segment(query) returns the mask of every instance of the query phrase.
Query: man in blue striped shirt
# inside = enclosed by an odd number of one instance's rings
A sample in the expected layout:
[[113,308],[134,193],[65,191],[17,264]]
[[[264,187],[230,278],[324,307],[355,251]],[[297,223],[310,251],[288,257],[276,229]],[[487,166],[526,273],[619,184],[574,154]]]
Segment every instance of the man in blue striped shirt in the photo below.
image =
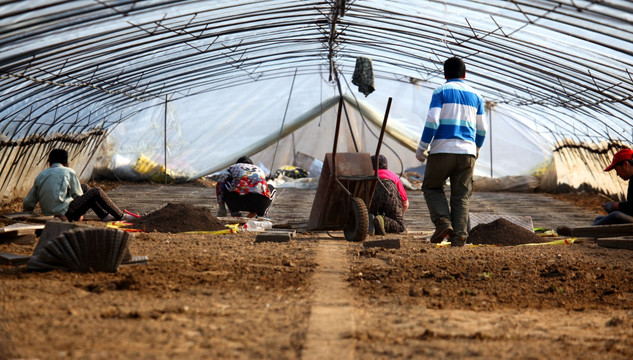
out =
[[[433,92],[430,106],[425,125],[415,157],[423,163],[428,157],[422,189],[431,217],[436,229],[431,238],[431,243],[439,243],[448,236],[452,246],[463,246],[467,238],[469,204],[472,187],[474,166],[486,134],[486,125],[484,121],[484,102],[479,94],[465,82],[466,66],[461,59],[454,57],[444,61],[444,74],[447,82]],[[447,179],[450,179],[450,209],[443,187]]]

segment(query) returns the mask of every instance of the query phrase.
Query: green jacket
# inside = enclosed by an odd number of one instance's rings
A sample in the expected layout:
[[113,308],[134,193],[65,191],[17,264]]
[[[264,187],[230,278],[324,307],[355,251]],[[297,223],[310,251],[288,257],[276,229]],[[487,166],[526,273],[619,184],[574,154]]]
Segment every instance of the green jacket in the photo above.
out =
[[68,210],[69,204],[76,198],[84,194],[75,171],[58,163],[54,163],[48,168],[39,173],[36,178],[32,187],[27,195],[23,200],[23,207],[24,211],[32,211],[39,202],[43,214],[47,216],[54,215],[64,215]]

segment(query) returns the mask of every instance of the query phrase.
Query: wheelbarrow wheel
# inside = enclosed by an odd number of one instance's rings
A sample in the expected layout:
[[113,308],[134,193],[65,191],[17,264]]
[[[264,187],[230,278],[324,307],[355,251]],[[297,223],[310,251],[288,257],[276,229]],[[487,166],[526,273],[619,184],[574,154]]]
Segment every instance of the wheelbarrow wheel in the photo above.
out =
[[357,242],[361,242],[365,240],[368,234],[369,222],[369,217],[367,208],[363,200],[357,197],[352,197],[350,200],[351,211],[345,226],[343,230],[345,238],[349,241]]

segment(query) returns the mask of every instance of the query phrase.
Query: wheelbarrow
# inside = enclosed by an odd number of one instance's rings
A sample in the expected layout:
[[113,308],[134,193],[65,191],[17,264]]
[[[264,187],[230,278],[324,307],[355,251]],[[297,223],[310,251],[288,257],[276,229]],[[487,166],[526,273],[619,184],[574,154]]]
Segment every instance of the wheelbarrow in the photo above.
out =
[[[333,151],[326,154],[306,230],[311,231],[328,230],[342,230],[347,241],[363,242],[368,235],[369,225],[369,209],[378,179],[378,175],[374,172],[369,153],[336,153],[343,102],[342,95],[339,104]],[[378,142],[375,159],[377,163],[385,130],[392,98],[389,98]]]

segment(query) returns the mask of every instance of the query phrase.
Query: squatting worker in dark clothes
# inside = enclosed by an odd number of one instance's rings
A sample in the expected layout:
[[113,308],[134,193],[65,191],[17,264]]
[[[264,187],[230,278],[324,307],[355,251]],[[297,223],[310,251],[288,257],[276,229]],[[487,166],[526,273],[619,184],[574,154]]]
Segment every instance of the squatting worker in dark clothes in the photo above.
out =
[[[378,171],[379,181],[377,182],[369,211],[370,221],[370,234],[383,235],[387,233],[399,233],[404,231],[405,229],[403,216],[409,204],[405,189],[398,175],[389,170],[386,157],[379,155],[378,162]],[[376,160],[374,155],[370,158],[376,172]]]
[[68,152],[63,149],[55,149],[50,152],[48,160],[49,167],[38,174],[31,189],[23,201],[23,211],[33,211],[39,201],[42,213],[47,216],[54,216],[65,221],[76,221],[81,220],[83,216],[91,208],[102,221],[120,220],[132,220],[137,217],[120,210],[109,198],[101,188],[97,187],[91,188],[87,185],[79,183],[78,177],[73,169],[68,167]]
[[605,225],[612,224],[633,223],[633,195],[633,184],[630,180],[633,176],[633,150],[629,149],[621,149],[614,156],[611,164],[603,170],[607,172],[615,169],[617,175],[622,179],[629,182],[627,193],[627,197],[625,202],[607,202],[602,206],[609,214],[605,216],[600,216],[595,219],[592,225]]
[[232,216],[240,216],[240,211],[245,211],[249,212],[248,217],[261,216],[265,216],[273,202],[275,194],[275,190],[273,186],[267,184],[265,173],[257,166],[253,165],[252,160],[246,156],[242,156],[237,162],[221,173],[216,186],[216,194],[219,206],[218,217],[226,216],[226,207],[227,205]]
[[[431,238],[431,243],[439,243],[448,235],[452,246],[463,246],[467,238],[469,204],[472,188],[474,167],[486,134],[486,124],[484,120],[484,101],[474,89],[465,83],[466,67],[464,62],[455,56],[444,61],[444,72],[446,83],[438,88],[433,93],[428,114],[416,154],[416,158],[422,162],[427,161],[422,188],[432,221],[435,226],[435,231]],[[450,177],[450,209],[443,189],[444,183]]]

